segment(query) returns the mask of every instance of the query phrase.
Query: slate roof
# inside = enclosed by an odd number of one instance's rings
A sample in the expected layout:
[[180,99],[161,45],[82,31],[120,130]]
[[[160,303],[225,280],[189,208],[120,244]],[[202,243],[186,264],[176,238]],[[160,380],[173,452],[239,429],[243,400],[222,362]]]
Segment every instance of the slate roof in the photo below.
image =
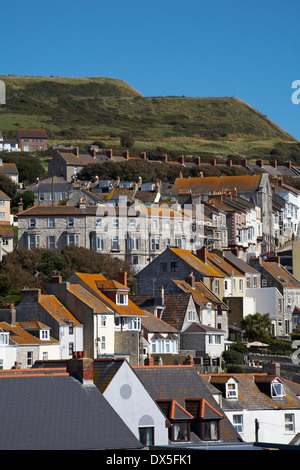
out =
[[156,317],[155,315],[150,312],[144,310],[145,315],[147,316],[142,318],[142,327],[148,331],[150,333],[156,332],[163,333],[167,333],[174,334],[178,333],[178,330],[173,327],[160,318]]
[[[288,386],[287,382],[284,383],[285,395],[279,399],[279,397],[273,398],[270,395],[270,384],[277,377],[262,373],[254,374],[249,373],[245,374],[204,374],[200,376],[208,381],[219,390],[223,393],[222,403],[222,407],[224,410],[263,409],[300,408],[300,401],[292,390]],[[224,385],[230,378],[234,378],[238,384],[238,399],[226,399],[224,392]]]
[[261,274],[256,270],[256,269],[244,261],[240,258],[236,256],[231,252],[226,250],[223,254],[224,257],[227,262],[235,266],[244,274],[249,273],[257,275]]
[[133,366],[132,368],[138,377],[154,400],[174,400],[182,407],[188,411],[188,400],[199,400],[204,399],[218,414],[222,418],[220,421],[220,436],[222,442],[236,442],[240,441],[239,435],[222,410],[213,397],[206,382],[196,371],[193,366]]
[[[187,312],[188,305],[192,294],[183,292],[181,293],[164,294],[164,305],[165,307],[162,313],[161,318],[163,321],[178,331],[181,331],[185,316]],[[150,295],[133,295],[129,297],[140,307],[138,308],[146,310],[153,306],[155,302],[155,297]]]
[[276,280],[282,284],[282,287],[287,288],[300,288],[300,281],[296,278],[285,268],[281,265],[276,262],[267,261],[263,262],[262,263],[263,268],[271,274]]
[[124,359],[120,358],[121,359],[113,358],[115,359],[108,358],[110,359],[104,359],[94,359],[93,366],[93,381],[95,385],[100,391],[101,393],[105,393],[104,392],[111,381],[124,362]]
[[89,386],[84,385],[64,372],[59,374],[52,370],[35,369],[29,372],[27,371],[0,371],[0,395],[6,398],[0,399],[0,410],[2,431],[0,437],[0,450],[82,450],[140,448],[141,444],[94,385]]
[[214,311],[216,309],[215,305],[220,305],[223,310],[227,310],[230,308],[223,302],[211,291],[200,281],[195,282],[195,289],[185,280],[173,280],[177,287],[185,292],[189,292],[192,294],[194,302],[202,308],[206,308],[208,303],[212,303],[211,307]]

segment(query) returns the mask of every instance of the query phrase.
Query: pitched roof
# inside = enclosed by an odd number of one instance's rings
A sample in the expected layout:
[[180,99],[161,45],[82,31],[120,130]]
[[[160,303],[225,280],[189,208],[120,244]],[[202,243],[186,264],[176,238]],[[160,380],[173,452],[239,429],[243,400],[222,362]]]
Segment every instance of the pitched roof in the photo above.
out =
[[[179,332],[182,328],[182,327],[191,297],[192,297],[190,293],[183,292],[181,293],[173,293],[164,295],[164,309],[161,315],[161,319],[167,324]],[[155,302],[155,297],[150,295],[132,295],[131,298],[137,306],[142,309],[146,309],[154,306]]]
[[82,286],[79,284],[69,284],[67,288],[71,293],[85,304],[87,305],[98,313],[112,314],[113,312],[105,303],[101,301]]
[[236,256],[231,252],[230,251],[226,251],[222,253],[224,257],[227,262],[237,267],[241,272],[245,274],[248,273],[259,275],[260,273],[253,267],[244,261],[240,258]]
[[141,444],[95,386],[82,385],[79,381],[65,374],[58,374],[52,370],[35,369],[29,372],[17,370],[11,371],[0,371],[0,388],[5,400],[0,400],[0,406],[1,424],[6,431],[1,433],[0,443],[0,449],[5,450],[98,450],[130,448],[141,448]]
[[133,366],[134,371],[154,400],[174,400],[185,409],[187,409],[187,401],[190,399],[196,400],[203,399],[216,411],[222,416],[220,423],[220,436],[222,442],[236,442],[240,440],[239,436],[237,432],[213,397],[206,382],[196,371],[193,366],[186,366]]
[[[292,408],[300,408],[300,401],[285,383],[285,395],[281,398],[272,399],[270,395],[270,384],[276,377],[264,373],[256,374],[213,374],[201,375],[203,378],[222,391],[224,391],[224,385],[230,378],[234,378],[238,384],[238,399],[233,400],[227,399],[224,395],[222,401],[224,410],[230,410],[234,409],[238,410],[247,409],[269,409]],[[263,387],[263,385],[268,385],[268,387]]]
[[41,297],[40,305],[44,308],[61,324],[69,324],[71,321],[75,325],[82,325],[66,308],[57,298],[56,296],[43,294]]
[[296,278],[285,268],[281,265],[276,262],[268,261],[264,261],[266,262],[262,262],[262,264],[263,268],[267,270],[277,281],[281,283],[283,287],[287,288],[300,288],[300,281]]
[[47,140],[47,134],[45,130],[43,129],[18,129],[17,132],[20,138],[46,138]]
[[142,318],[142,325],[148,332],[152,332],[169,333],[174,334],[179,333],[177,329],[170,325],[160,318],[156,317],[155,315],[150,312],[143,310],[146,315],[146,316]]
[[193,194],[212,194],[228,190],[237,190],[237,192],[241,192],[256,191],[258,188],[261,181],[261,175],[248,176],[243,175],[241,176],[233,176],[211,177],[178,178],[176,179],[172,189],[172,193],[176,194],[189,192]]
[[195,322],[192,322],[184,331],[184,333],[217,333],[222,334],[220,333],[225,333],[225,331],[206,325]]
[[71,283],[75,284],[80,284],[93,295],[95,296],[108,307],[114,311],[121,316],[125,316],[144,317],[146,314],[128,298],[128,305],[119,305],[114,302],[101,291],[98,286],[98,282],[100,282],[107,279],[101,274],[90,274],[75,272],[68,279]]
[[195,282],[195,289],[185,280],[174,280],[173,278],[173,282],[177,285],[177,287],[186,292],[190,292],[192,294],[194,302],[202,308],[206,308],[208,303],[212,303],[211,307],[214,311],[215,307],[216,309],[215,305],[220,305],[222,308],[222,310],[228,310],[229,307],[223,302],[206,286],[200,281]]
[[169,247],[168,249],[170,250],[182,260],[190,266],[194,270],[198,271],[204,276],[213,277],[217,277],[219,278],[224,277],[223,274],[214,267],[212,265],[208,265],[203,262],[189,250],[180,249],[180,248]]
[[104,392],[111,381],[122,365],[123,365],[124,359],[120,358],[121,359],[106,359],[100,358],[102,359],[94,359],[93,368],[93,381],[94,383],[101,393],[105,393]]
[[18,217],[24,217],[29,216],[27,217],[44,216],[71,216],[92,215],[97,215],[97,206],[86,206],[86,208],[81,208],[76,206],[60,205],[37,205],[18,213]]
[[[28,332],[26,327],[31,331],[42,328],[42,324],[38,324],[38,322],[17,322],[13,325],[6,322],[0,322],[0,330],[4,331],[9,333],[10,342],[19,345],[34,344],[38,345],[45,344],[59,344],[59,342],[51,337],[47,340],[41,340],[32,334]],[[48,329],[48,326],[44,325],[44,327]]]
[[214,265],[212,266],[219,271],[220,271],[226,276],[243,276],[243,274],[238,268],[233,265],[229,264],[226,260],[216,254],[217,253],[208,252],[207,255],[207,260],[210,265]]

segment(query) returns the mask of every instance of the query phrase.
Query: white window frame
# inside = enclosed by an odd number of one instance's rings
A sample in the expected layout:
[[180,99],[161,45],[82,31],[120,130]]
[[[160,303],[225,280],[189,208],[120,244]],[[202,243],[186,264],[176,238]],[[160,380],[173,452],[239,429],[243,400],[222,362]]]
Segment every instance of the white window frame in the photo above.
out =
[[[68,234],[67,237],[68,246],[79,246],[79,235],[77,234]],[[71,242],[72,237],[74,238],[74,242]]]
[[188,321],[193,322],[195,322],[196,317],[196,313],[195,310],[188,310]]
[[226,385],[226,398],[229,399],[234,399],[238,398],[238,384],[233,380],[235,379],[229,379],[225,385]]
[[284,416],[285,428],[285,432],[288,433],[294,433],[295,431],[295,417],[294,413],[285,413]]
[[243,419],[243,415],[241,414],[236,414],[238,415],[233,415],[232,420],[233,418],[233,425],[237,432],[239,433],[243,433],[244,429]]
[[128,294],[124,293],[120,294],[121,293],[117,293],[116,296],[116,304],[119,305],[128,305]]
[[271,394],[272,398],[282,397],[285,395],[284,391],[283,384],[277,381],[271,383]]

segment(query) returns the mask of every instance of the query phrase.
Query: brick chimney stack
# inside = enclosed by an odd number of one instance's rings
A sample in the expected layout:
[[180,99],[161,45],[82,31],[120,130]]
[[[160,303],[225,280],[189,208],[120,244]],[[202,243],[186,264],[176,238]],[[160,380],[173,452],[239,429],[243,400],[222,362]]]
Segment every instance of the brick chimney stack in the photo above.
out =
[[106,156],[111,159],[113,158],[113,153],[112,149],[108,149],[106,153]]
[[120,270],[118,273],[118,282],[126,287],[127,287],[127,272],[125,271]]
[[184,165],[184,155],[180,155],[178,158],[178,162],[183,165]]
[[201,249],[197,249],[196,252],[196,256],[202,261],[206,264],[207,262],[207,247],[203,245]]
[[165,154],[161,157],[161,161],[165,163],[167,163],[168,159],[168,155],[166,154]]
[[216,159],[212,159],[211,158],[210,163],[212,166],[216,166]]
[[197,166],[200,166],[201,162],[201,160],[199,156],[197,157],[195,157],[194,162]]
[[286,167],[290,169],[291,169],[291,165],[292,167],[291,162],[292,161],[287,161],[285,164]]
[[276,169],[277,167],[277,160],[272,160],[271,162],[270,160],[270,165]]
[[79,351],[73,353],[73,358],[67,361],[67,367],[68,373],[79,381],[84,385],[93,385],[93,366],[94,360],[87,357],[86,351]]
[[241,165],[244,167],[246,167],[248,164],[247,158],[243,158],[245,159],[241,160]]
[[144,160],[146,160],[146,152],[141,152],[140,154],[140,158]]
[[227,159],[226,164],[229,168],[232,168],[232,159]]
[[258,159],[257,161],[256,159],[256,165],[260,167],[261,169],[263,166],[263,160],[262,159]]

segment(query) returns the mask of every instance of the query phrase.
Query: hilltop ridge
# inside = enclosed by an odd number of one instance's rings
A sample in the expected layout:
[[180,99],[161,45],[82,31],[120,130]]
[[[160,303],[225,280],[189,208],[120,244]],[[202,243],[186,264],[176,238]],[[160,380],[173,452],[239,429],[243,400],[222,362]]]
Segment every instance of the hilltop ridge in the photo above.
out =
[[18,127],[45,128],[51,140],[56,142],[70,140],[90,140],[103,139],[111,145],[121,132],[130,132],[141,146],[155,147],[162,146],[170,149],[179,148],[191,153],[199,152],[216,153],[244,153],[251,149],[257,155],[263,149],[270,149],[280,142],[296,144],[297,140],[287,132],[255,108],[236,97],[186,97],[182,96],[146,97],[122,80],[114,78],[98,77],[30,77],[11,75],[0,77],[6,86],[6,106],[0,106],[0,130],[11,138]]

